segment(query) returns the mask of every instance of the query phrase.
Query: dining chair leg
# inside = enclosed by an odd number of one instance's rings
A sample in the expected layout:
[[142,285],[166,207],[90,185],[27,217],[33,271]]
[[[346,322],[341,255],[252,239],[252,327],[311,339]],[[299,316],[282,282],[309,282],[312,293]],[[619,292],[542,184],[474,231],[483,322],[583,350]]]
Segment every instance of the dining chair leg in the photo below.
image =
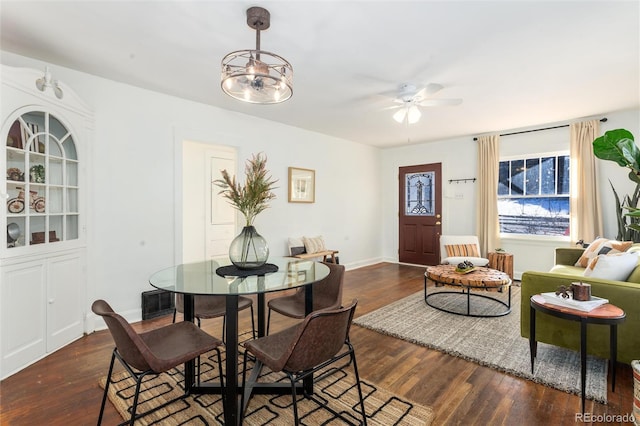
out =
[[294,417],[294,421],[296,426],[299,425],[298,411],[297,404],[297,399],[296,384],[295,379],[290,373],[286,373],[289,377],[291,384],[292,401],[293,405]]
[[367,424],[367,419],[364,404],[364,400],[362,391],[361,384],[357,367],[355,352],[351,346],[351,361],[353,365],[356,381],[359,396],[360,400],[360,406],[363,418],[363,425],[366,426]]
[[131,412],[130,425],[133,426],[135,421],[135,415],[136,413],[139,396],[142,379],[143,379],[144,375],[141,375],[137,377],[137,378],[135,391],[133,404],[131,408]]
[[268,315],[266,331],[266,335],[269,335],[270,320],[271,314],[271,310],[269,307],[268,311]]
[[100,426],[101,424],[105,406],[111,379],[113,369],[116,356],[115,353],[115,349],[113,350],[108,373],[107,377],[103,396],[97,425]]
[[251,319],[252,327],[252,333],[253,339],[256,339],[256,330],[255,325],[254,312],[253,305],[251,305],[250,308]]

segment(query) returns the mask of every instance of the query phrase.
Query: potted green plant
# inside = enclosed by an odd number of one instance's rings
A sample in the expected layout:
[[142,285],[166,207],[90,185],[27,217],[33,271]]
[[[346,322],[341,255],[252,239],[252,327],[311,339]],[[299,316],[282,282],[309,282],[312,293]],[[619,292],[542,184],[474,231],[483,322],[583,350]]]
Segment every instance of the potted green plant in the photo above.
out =
[[616,204],[616,214],[618,229],[617,240],[640,242],[640,211],[637,207],[640,200],[640,150],[636,144],[633,135],[626,129],[616,129],[607,132],[593,141],[594,154],[598,159],[613,161],[622,167],[629,168],[628,178],[637,185],[631,196],[626,195],[621,199],[610,181]]
[[241,184],[225,170],[221,171],[222,179],[214,180],[214,184],[222,189],[219,193],[245,217],[245,225],[242,231],[232,242],[229,249],[229,256],[232,263],[240,269],[256,269],[265,264],[268,258],[269,252],[266,240],[258,234],[253,224],[257,215],[269,207],[269,202],[277,197],[273,194],[274,184],[278,181],[271,178],[266,168],[267,158],[260,153],[246,161],[245,172],[245,183]]
[[39,183],[44,183],[45,181],[45,170],[44,166],[40,164],[37,164],[30,167],[30,182]]

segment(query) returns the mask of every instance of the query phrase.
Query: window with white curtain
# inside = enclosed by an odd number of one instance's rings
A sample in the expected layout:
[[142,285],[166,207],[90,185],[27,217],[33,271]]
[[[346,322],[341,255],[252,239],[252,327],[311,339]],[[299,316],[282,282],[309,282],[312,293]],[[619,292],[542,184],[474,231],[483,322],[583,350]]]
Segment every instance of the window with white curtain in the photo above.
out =
[[554,152],[552,153],[542,153],[501,159],[499,166],[498,205],[500,228],[501,234],[514,234],[560,236],[569,236],[570,217],[569,210],[570,161],[568,152]]

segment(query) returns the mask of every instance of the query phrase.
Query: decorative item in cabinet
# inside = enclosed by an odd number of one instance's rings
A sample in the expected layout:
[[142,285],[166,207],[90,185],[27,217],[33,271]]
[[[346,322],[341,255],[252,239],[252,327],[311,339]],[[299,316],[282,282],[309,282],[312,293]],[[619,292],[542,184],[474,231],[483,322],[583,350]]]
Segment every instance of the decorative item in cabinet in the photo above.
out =
[[21,234],[21,230],[19,225],[16,223],[12,222],[7,225],[7,246],[8,248],[15,247],[18,240]]
[[6,146],[19,149],[23,149],[24,145],[23,140],[23,133],[20,122],[17,119],[12,125],[8,133],[7,138]]
[[29,141],[32,143],[28,144],[29,151],[35,153],[45,154],[45,145],[40,139],[41,133],[40,135],[39,127],[36,123],[26,122],[27,127],[22,126],[23,132],[23,138],[25,141]]
[[37,183],[45,183],[45,169],[43,165],[41,164],[38,164],[31,166],[29,175],[30,177],[30,182]]
[[[31,244],[41,244],[45,242],[45,233],[43,232],[33,232],[32,235],[32,239]],[[56,234],[56,231],[49,231],[49,242],[56,242],[61,241],[57,238]]]
[[38,192],[34,190],[30,190],[30,209],[34,210],[37,213],[44,213],[45,211],[45,198],[40,196],[38,196]]
[[15,187],[18,192],[18,196],[10,198],[7,202],[7,209],[9,213],[16,214],[23,212],[25,208],[25,198],[24,189],[21,187]]
[[7,180],[16,181],[24,181],[24,172],[22,172],[19,168],[15,167],[12,167],[7,169]]

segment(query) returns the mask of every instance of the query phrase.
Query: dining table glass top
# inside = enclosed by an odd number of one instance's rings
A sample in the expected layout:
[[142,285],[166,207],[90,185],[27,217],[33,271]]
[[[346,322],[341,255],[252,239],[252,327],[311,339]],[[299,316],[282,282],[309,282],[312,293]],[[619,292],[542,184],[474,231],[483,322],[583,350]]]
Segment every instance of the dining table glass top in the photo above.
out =
[[228,259],[223,258],[176,265],[156,272],[149,279],[150,284],[156,288],[177,293],[199,295],[227,295],[234,294],[239,295],[265,293],[284,290],[304,286],[322,280],[329,274],[329,268],[321,262],[284,257],[273,257],[266,262],[278,266],[278,271],[259,276],[253,275],[245,277],[231,276],[220,276],[215,272],[219,267],[232,265]]

